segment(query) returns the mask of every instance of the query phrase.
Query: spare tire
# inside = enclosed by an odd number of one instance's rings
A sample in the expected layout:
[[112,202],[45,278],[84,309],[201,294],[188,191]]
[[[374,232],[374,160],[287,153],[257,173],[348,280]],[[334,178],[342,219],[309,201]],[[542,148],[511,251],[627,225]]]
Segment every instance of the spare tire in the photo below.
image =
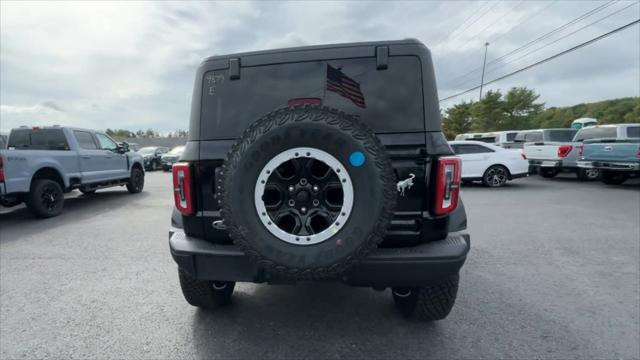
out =
[[371,130],[354,117],[332,109],[312,105],[280,109],[266,115],[251,125],[236,142],[227,156],[222,173],[218,195],[222,208],[222,217],[231,237],[259,267],[267,278],[324,279],[337,277],[365,256],[380,243],[393,216],[397,195],[395,187],[396,180],[391,162],[379,140]]

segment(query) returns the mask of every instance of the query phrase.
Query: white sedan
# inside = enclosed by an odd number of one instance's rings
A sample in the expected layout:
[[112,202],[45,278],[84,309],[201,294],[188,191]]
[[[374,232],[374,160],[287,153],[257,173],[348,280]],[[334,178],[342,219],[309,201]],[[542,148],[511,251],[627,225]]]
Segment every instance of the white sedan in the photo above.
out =
[[465,181],[481,181],[485,186],[494,187],[498,187],[502,186],[509,180],[527,176],[529,164],[521,149],[505,149],[491,144],[478,141],[450,141],[449,143],[456,155],[460,157],[462,161],[462,171],[461,178]]

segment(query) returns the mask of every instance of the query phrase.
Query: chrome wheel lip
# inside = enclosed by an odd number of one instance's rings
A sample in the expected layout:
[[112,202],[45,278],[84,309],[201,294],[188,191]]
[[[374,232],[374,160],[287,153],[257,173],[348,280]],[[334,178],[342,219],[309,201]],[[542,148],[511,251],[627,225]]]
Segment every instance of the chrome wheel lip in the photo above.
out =
[[[347,222],[352,212],[354,201],[354,191],[352,181],[347,170],[343,164],[332,155],[320,149],[308,147],[298,147],[284,151],[277,155],[268,162],[260,172],[254,190],[254,202],[257,215],[267,230],[277,238],[290,244],[301,246],[306,246],[318,244],[327,240],[336,234]],[[331,225],[319,233],[310,235],[299,235],[286,232],[276,225],[269,216],[262,197],[269,177],[275,169],[287,161],[297,158],[304,158],[302,157],[311,158],[323,162],[333,170],[338,176],[341,181],[343,196],[343,202],[337,219],[333,221]]]

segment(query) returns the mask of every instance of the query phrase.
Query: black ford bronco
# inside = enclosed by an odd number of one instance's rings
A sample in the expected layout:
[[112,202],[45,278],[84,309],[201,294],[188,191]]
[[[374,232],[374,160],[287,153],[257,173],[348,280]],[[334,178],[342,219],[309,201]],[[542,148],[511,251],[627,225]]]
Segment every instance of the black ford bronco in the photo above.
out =
[[441,132],[439,104],[430,50],[417,40],[404,40],[304,47],[216,56],[204,60],[198,69],[192,99],[189,140],[180,161],[172,168],[175,204],[169,241],[172,257],[176,261],[183,295],[189,304],[207,309],[229,303],[236,282],[280,284],[301,281],[330,280],[382,290],[390,288],[400,313],[421,320],[445,319],[455,302],[460,271],[470,247],[464,207],[459,199],[460,165]]

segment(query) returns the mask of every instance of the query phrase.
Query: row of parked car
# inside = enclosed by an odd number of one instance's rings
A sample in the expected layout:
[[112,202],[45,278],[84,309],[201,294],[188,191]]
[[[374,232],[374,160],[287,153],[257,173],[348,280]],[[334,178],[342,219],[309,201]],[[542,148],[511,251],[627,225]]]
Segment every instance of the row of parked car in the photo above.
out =
[[599,125],[583,128],[579,130],[569,129],[553,129],[544,131],[565,131],[570,140],[543,140],[542,142],[528,143],[524,145],[524,154],[529,160],[530,164],[538,169],[541,176],[551,178],[562,172],[574,172],[580,180],[591,180],[600,179],[607,184],[621,184],[632,177],[640,175],[640,124],[613,124],[611,125]]
[[60,214],[64,205],[64,194],[76,189],[86,195],[91,195],[98,189],[115,186],[125,186],[130,193],[138,193],[143,190],[145,170],[170,169],[180,156],[184,147],[180,146],[170,150],[165,147],[158,146],[144,147],[132,152],[127,142],[118,142],[103,132],[79,128],[52,126],[50,127],[22,127],[14,129],[6,136],[0,136],[0,205],[9,207],[24,203],[30,211],[39,217],[51,217]]
[[148,171],[160,170],[167,171],[171,170],[172,165],[178,160],[184,150],[184,146],[177,146],[171,149],[163,146],[150,146],[140,148],[137,152],[143,157],[145,168]]
[[[627,124],[593,125],[580,128],[544,129],[517,131],[504,131],[488,133],[461,134],[456,137],[456,141],[450,142],[453,149],[463,160],[463,179],[482,180],[485,185],[489,185],[489,177],[497,167],[501,167],[499,174],[507,170],[506,180],[495,180],[496,186],[501,186],[508,180],[519,177],[522,164],[526,163],[530,174],[537,173],[546,178],[551,178],[563,172],[573,172],[581,181],[601,179],[605,184],[620,184],[632,177],[640,176],[640,124]],[[518,156],[503,150],[515,150]],[[476,153],[472,157],[469,152]]]

